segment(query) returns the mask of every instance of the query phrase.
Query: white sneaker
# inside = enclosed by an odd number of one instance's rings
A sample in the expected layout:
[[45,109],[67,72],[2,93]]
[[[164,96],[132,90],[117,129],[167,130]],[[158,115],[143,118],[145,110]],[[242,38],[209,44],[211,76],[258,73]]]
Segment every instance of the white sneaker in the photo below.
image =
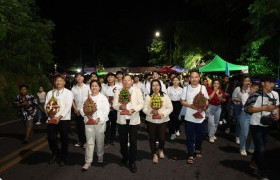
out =
[[37,121],[39,122],[36,122],[36,125],[41,125],[41,122]]
[[175,134],[177,135],[175,136],[180,136],[180,133],[178,129]]
[[175,140],[176,138],[176,134],[172,134],[170,138],[171,140]]
[[223,119],[223,124],[227,124],[226,119]]
[[81,145],[80,143],[77,143],[73,146],[78,147],[82,146]]
[[210,143],[214,143],[215,141],[213,136],[211,136],[210,138],[209,136],[209,141]]
[[103,163],[103,156],[99,157],[98,158],[98,163]]
[[219,124],[222,125],[223,123],[223,121],[219,121]]
[[243,156],[247,156],[246,150],[245,149],[241,149],[240,152],[241,155]]
[[240,140],[237,136],[235,140],[236,144],[240,144]]
[[254,149],[249,148],[247,151],[252,154],[254,153]]
[[83,171],[86,171],[90,168],[91,164],[92,163],[85,163],[83,167],[82,168]]
[[217,137],[215,136],[213,136],[214,140],[217,140]]

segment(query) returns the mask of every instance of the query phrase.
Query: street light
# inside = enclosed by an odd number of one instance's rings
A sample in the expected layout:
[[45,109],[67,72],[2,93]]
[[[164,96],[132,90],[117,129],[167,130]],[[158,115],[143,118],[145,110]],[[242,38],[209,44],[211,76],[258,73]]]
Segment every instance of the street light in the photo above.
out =
[[57,64],[54,64],[55,74],[57,71]]
[[80,73],[81,71],[81,69],[79,67],[77,70],[77,73]]
[[158,31],[155,32],[155,37],[158,37],[156,38],[160,37],[160,32]]

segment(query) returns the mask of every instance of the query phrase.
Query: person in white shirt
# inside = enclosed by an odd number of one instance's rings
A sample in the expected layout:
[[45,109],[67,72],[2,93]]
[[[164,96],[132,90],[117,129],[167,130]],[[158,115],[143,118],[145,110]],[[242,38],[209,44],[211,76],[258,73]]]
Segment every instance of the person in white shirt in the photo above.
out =
[[[49,146],[52,152],[52,156],[49,161],[49,164],[53,164],[59,157],[60,159],[60,166],[64,166],[64,163],[68,154],[68,133],[70,124],[71,116],[71,109],[73,101],[73,95],[71,91],[65,88],[65,81],[64,76],[60,75],[59,75],[55,77],[54,83],[55,89],[52,90],[47,93],[45,108],[45,110],[48,103],[52,96],[57,99],[58,104],[60,107],[59,111],[54,115],[52,114],[48,114],[48,118],[47,122],[48,123],[47,129],[48,140]],[[58,131],[60,133],[61,143],[61,151],[58,147],[57,142],[57,135]],[[49,120],[56,121],[56,124],[48,124]]]
[[45,116],[44,106],[46,98],[46,92],[45,92],[43,87],[41,85],[39,88],[39,92],[37,92],[38,99],[39,101],[39,105],[37,110],[38,120],[36,123],[36,125],[40,125],[43,118],[43,116]]
[[[96,111],[92,116],[87,116],[84,112],[82,107],[81,110],[81,114],[84,118],[85,123],[89,121],[91,119],[93,122],[93,124],[87,125],[85,125],[86,141],[85,159],[85,163],[82,169],[82,170],[86,171],[90,167],[93,160],[93,156],[95,144],[96,142],[97,151],[98,163],[103,163],[104,147],[104,133],[106,129],[106,121],[108,121],[108,117],[110,109],[110,106],[107,98],[101,93],[100,94],[101,86],[100,82],[96,80],[92,80],[90,84],[91,94],[90,92],[90,97],[96,105],[97,110]],[[83,104],[86,101],[87,97],[83,100]]]
[[236,137],[235,142],[238,144],[240,144],[240,134],[241,130],[240,121],[240,115],[242,111],[243,106],[242,101],[242,96],[249,92],[250,90],[250,88],[251,80],[249,76],[243,76],[241,80],[241,86],[236,87],[233,92],[232,95],[232,100],[234,105],[233,114],[234,112],[234,117],[236,121],[235,134]]
[[74,96],[73,107],[75,115],[76,126],[78,138],[78,142],[73,146],[78,147],[84,147],[86,141],[85,132],[84,119],[81,115],[81,112],[80,112],[83,106],[83,102],[90,92],[90,90],[89,85],[85,84],[84,83],[84,75],[81,73],[77,73],[75,76],[75,80],[77,84],[73,86],[71,90]]
[[115,74],[114,74],[110,72],[106,76],[107,84],[103,84],[101,92],[108,98],[110,104],[110,108],[109,119],[106,123],[105,142],[105,147],[106,147],[110,144],[115,145],[116,141],[117,122],[117,112],[113,107],[113,102],[114,96],[116,92],[118,89],[117,85],[115,83]]
[[99,80],[99,77],[97,73],[96,72],[92,72],[89,77],[89,80],[87,82],[88,86],[92,80]]
[[[159,143],[159,158],[163,159],[164,157],[164,153],[165,137],[167,124],[170,119],[169,116],[172,111],[173,111],[173,107],[170,99],[167,94],[163,93],[161,89],[161,84],[160,82],[157,78],[156,80],[152,80],[151,85],[151,92],[150,94],[146,96],[145,101],[143,112],[146,114],[147,128],[149,136],[149,140],[152,156],[153,154],[153,163],[157,164],[158,162],[158,156],[156,152],[156,142],[158,139]],[[162,106],[161,108],[156,110],[151,107],[151,99],[153,95],[159,95],[162,101]],[[160,115],[160,119],[155,119],[154,120],[153,115]]]
[[145,86],[143,85],[144,84],[139,81],[139,76],[138,75],[134,75],[133,78],[133,87],[138,88],[142,93],[144,97],[145,91]]
[[[126,166],[128,160],[129,162],[129,168],[132,173],[137,173],[137,168],[135,163],[137,154],[137,141],[138,127],[140,123],[140,117],[139,113],[142,109],[144,104],[141,91],[137,88],[132,87],[132,77],[129,75],[124,75],[123,80],[123,88],[129,91],[130,95],[130,100],[125,107],[119,102],[119,98],[121,90],[117,90],[115,94],[113,104],[113,108],[118,112],[117,116],[118,116],[117,122],[118,124],[118,128],[120,144],[122,157],[121,164],[122,166]],[[125,108],[128,110],[129,114],[127,115],[121,115],[121,111]],[[128,145],[128,140],[129,142],[129,148]],[[129,141],[128,139],[129,136]]]
[[122,89],[123,85],[122,81],[123,79],[123,72],[121,71],[117,71],[116,74],[116,83],[115,81],[117,88],[118,89]]
[[[202,144],[205,134],[205,111],[208,105],[208,100],[206,101],[205,108],[203,109],[197,109],[193,104],[194,97],[201,91],[205,98],[209,99],[207,91],[205,86],[199,84],[200,80],[199,74],[197,71],[193,71],[191,72],[190,73],[190,82],[191,84],[185,87],[182,94],[181,100],[181,104],[186,107],[186,113],[185,117],[186,123],[185,122],[186,141],[188,153],[187,163],[189,164],[193,164],[194,162],[194,155],[196,155],[196,157],[201,157]],[[200,119],[194,117],[193,114],[197,113],[198,112],[204,117]]]
[[244,108],[246,112],[252,114],[250,121],[250,127],[252,134],[253,140],[255,145],[255,149],[251,161],[257,165],[258,175],[260,179],[267,179],[267,170],[264,153],[265,153],[265,147],[267,135],[269,134],[269,125],[262,119],[263,115],[270,118],[265,118],[271,120],[271,122],[275,122],[279,120],[279,95],[276,97],[277,92],[273,91],[275,84],[275,79],[271,76],[266,76],[262,77],[262,86],[261,90],[256,93],[251,94],[245,104]]
[[[146,95],[149,94],[150,94],[151,88],[151,82],[149,82],[151,81],[147,82],[145,86],[147,87],[145,87],[146,89]],[[153,80],[159,79],[160,76],[159,75],[158,71],[154,71],[153,70],[152,75]],[[166,95],[167,93],[166,85],[160,80],[159,80],[161,84],[162,89],[162,93],[163,91]]]
[[167,89],[167,94],[170,98],[172,102],[173,107],[173,111],[170,115],[170,120],[168,124],[169,128],[169,134],[171,135],[170,139],[173,140],[178,136],[180,135],[179,129],[180,124],[179,119],[179,115],[182,108],[182,106],[180,102],[180,98],[181,98],[183,92],[183,88],[179,87],[180,83],[179,78],[176,76],[171,79],[172,83],[172,86],[169,86]]

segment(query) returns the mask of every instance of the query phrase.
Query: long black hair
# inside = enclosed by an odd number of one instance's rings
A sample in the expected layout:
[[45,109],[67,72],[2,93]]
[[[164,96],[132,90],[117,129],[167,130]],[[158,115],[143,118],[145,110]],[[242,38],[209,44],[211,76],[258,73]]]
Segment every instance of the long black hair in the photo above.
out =
[[251,82],[251,77],[247,75],[246,75],[242,77],[241,76],[240,86],[239,84],[240,90],[240,92],[243,92],[243,89],[242,89],[244,81],[245,81],[245,79],[249,78]]
[[159,84],[160,88],[159,93],[161,94],[159,95],[163,97],[164,95],[163,91],[162,93],[162,88],[160,80],[156,79],[154,80],[152,80],[150,84],[151,84],[150,87],[150,96],[154,95],[153,94],[152,86],[154,82],[157,82]]

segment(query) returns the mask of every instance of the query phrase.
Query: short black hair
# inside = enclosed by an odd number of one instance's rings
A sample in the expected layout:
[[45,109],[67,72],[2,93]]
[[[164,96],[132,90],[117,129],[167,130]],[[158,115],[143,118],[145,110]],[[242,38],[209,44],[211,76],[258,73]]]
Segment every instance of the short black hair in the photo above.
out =
[[276,82],[276,78],[270,75],[264,75],[261,79],[262,82],[274,82],[275,83]]
[[65,82],[66,80],[66,79],[64,75],[62,74],[58,74],[54,76],[54,80],[55,82],[57,78],[60,78],[64,80]]
[[121,74],[123,75],[124,74],[123,71],[118,71],[117,70],[116,75]]
[[90,75],[90,78],[93,74],[96,75],[99,80],[99,77],[97,73],[96,72],[92,72]]
[[109,72],[108,74],[107,72],[106,79],[110,76],[114,76],[115,78],[115,74],[111,72]]
[[29,89],[29,86],[28,86],[24,84],[20,85],[19,86],[19,90],[21,90],[23,88]]
[[199,74],[199,71],[197,70],[191,70],[190,72],[190,76],[192,73],[196,73]]
[[75,78],[77,78],[79,75],[84,77],[84,74],[80,72],[75,74]]
[[100,92],[102,88],[101,82],[98,80],[92,80],[90,83],[90,89],[93,83],[97,83],[100,88]]

